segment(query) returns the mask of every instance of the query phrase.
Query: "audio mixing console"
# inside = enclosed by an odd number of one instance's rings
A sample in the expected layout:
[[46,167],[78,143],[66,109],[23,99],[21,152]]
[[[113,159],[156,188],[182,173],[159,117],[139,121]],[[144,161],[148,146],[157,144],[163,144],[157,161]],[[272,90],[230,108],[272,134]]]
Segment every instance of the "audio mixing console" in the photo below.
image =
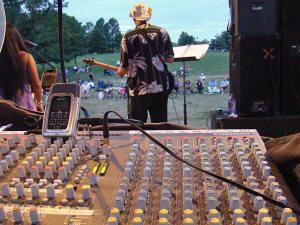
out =
[[[227,225],[231,224],[242,225],[297,224],[297,219],[290,208],[283,209],[266,202],[262,197],[254,196],[196,170],[174,158],[138,131],[115,131],[110,133],[110,146],[102,144],[102,132],[95,131],[90,133],[79,132],[76,137],[65,139],[60,138],[54,139],[44,138],[40,135],[23,135],[24,132],[1,132],[0,186],[0,224],[37,224],[54,225],[58,224],[79,225],[110,224],[159,225],[222,224]],[[289,204],[289,199],[281,187],[281,183],[273,174],[266,158],[266,151],[261,139],[255,130],[200,130],[177,131],[165,130],[148,132],[180,157],[201,168],[233,180],[261,193],[265,194],[285,204]]]

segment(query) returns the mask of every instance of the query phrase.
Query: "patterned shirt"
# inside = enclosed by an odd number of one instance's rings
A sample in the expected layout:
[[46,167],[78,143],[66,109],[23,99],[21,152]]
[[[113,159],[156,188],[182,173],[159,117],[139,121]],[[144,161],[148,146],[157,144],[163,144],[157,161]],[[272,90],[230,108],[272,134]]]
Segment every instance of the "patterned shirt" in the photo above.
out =
[[[147,22],[146,24],[141,24],[133,30],[126,33],[122,38],[121,51],[121,61],[120,63],[121,67],[128,69],[128,78],[127,83],[130,96],[141,95],[152,93],[158,93],[168,89],[168,73],[167,67],[164,62],[165,58],[173,57],[174,55],[171,41],[167,31],[162,28],[151,25]],[[148,35],[147,39],[144,35]]]

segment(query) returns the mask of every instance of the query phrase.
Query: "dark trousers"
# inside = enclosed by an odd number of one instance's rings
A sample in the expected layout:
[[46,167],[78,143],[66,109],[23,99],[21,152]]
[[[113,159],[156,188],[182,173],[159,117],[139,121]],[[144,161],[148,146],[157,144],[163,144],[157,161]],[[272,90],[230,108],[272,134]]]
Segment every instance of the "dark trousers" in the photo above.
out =
[[143,122],[147,122],[148,112],[149,110],[149,112],[151,120],[152,123],[165,122],[167,122],[167,112],[168,94],[164,92],[160,92],[160,93],[149,94],[137,96],[129,96],[128,109],[128,115],[129,119],[134,119],[139,120]]

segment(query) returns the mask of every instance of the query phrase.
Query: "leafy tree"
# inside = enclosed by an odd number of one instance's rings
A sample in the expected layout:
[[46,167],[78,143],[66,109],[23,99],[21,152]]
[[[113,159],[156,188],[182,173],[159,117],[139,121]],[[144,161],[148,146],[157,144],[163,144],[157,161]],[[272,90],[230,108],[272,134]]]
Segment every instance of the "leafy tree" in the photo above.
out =
[[210,42],[210,49],[219,49],[217,50],[225,49],[229,49],[229,41],[231,37],[230,36],[228,32],[227,31],[223,31],[220,35],[217,34],[214,39],[211,39]]
[[94,26],[92,22],[87,22],[83,27],[85,32],[88,34],[92,33],[91,32],[94,28]]
[[109,44],[107,40],[107,36],[105,34],[105,22],[103,18],[99,18],[101,19],[98,19],[94,28],[91,32],[89,40],[88,48],[89,52],[93,52],[102,53],[109,52]]
[[188,33],[186,32],[182,32],[180,35],[179,40],[178,38],[178,43],[179,47],[181,45],[193,44],[196,43],[195,39],[193,35],[188,35]]
[[16,24],[17,19],[20,13],[22,12],[21,5],[22,0],[4,0],[3,2],[4,4],[6,16],[7,21],[11,21],[12,23]]
[[122,37],[120,30],[118,21],[114,18],[110,18],[108,22],[104,25],[104,31],[108,41],[111,52],[114,52],[114,49],[119,47],[121,43],[121,35]]

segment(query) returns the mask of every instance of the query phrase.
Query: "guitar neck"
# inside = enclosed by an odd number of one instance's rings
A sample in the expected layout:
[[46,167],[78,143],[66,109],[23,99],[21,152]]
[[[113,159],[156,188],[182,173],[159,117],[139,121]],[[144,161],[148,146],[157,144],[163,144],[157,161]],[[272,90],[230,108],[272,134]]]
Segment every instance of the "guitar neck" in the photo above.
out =
[[107,69],[114,70],[112,71],[117,71],[118,69],[118,67],[113,66],[103,63],[94,61],[93,65],[94,65]]

